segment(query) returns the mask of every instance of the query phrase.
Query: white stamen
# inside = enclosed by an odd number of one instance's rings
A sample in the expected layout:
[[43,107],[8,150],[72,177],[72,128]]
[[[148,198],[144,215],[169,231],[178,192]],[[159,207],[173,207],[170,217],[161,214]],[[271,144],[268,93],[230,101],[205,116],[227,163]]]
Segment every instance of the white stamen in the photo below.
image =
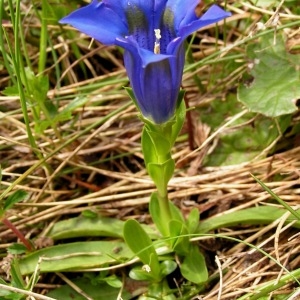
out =
[[143,265],[142,268],[142,269],[148,273],[152,272],[151,271],[151,267],[150,266],[146,264],[147,265]]
[[155,54],[160,54],[160,42],[161,36],[160,31],[161,33],[160,29],[154,29],[155,34],[155,38],[154,51]]

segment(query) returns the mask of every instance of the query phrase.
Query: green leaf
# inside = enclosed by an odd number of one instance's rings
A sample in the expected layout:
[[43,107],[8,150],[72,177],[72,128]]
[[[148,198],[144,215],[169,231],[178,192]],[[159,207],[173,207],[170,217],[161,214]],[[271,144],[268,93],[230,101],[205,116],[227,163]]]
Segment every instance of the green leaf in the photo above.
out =
[[23,190],[17,190],[7,198],[4,204],[4,210],[8,210],[9,209],[15,204],[22,201],[26,198],[28,194]]
[[137,109],[140,113],[142,115],[138,104],[133,91],[132,88],[126,87],[124,87],[124,88],[135,105]]
[[171,220],[169,223],[169,229],[170,235],[173,239],[171,240],[173,249],[177,254],[182,255],[188,255],[190,245],[188,233],[187,229],[184,223],[176,220]]
[[[165,136],[165,132],[155,132],[148,129],[145,130],[147,130],[152,142],[153,147],[153,151],[155,151],[157,155],[158,159],[157,161],[153,161],[151,162],[158,163],[163,163],[165,160],[170,158],[171,145],[169,141],[169,137]],[[150,147],[150,144],[146,146]],[[163,160],[160,159],[163,158]]]
[[156,192],[155,192],[151,194],[149,205],[149,211],[153,221],[158,230],[164,235],[162,236],[167,236],[168,234],[168,232],[166,230],[165,221],[161,216],[161,212],[159,204],[159,200]]
[[[213,130],[217,130],[221,126],[224,124],[224,120],[228,118],[233,117],[238,114],[243,110],[243,105],[237,101],[236,93],[229,93],[224,101],[217,99],[211,102],[210,104],[199,109],[200,111],[200,117],[202,122],[209,125]],[[253,114],[250,116],[246,116],[244,115],[233,124],[239,124],[244,123],[249,119],[253,118]]]
[[[153,221],[158,230],[164,235],[162,236],[166,236],[170,235],[168,230],[165,229],[169,227],[169,226],[170,225],[166,226],[166,220],[162,217],[160,208],[159,204],[159,200],[156,192],[153,192],[151,196],[149,204],[149,211]],[[172,220],[177,220],[180,224],[184,224],[185,221],[181,212],[178,208],[172,201],[169,201],[169,205],[171,213]]]
[[183,262],[180,266],[181,273],[183,277],[192,282],[197,284],[201,284],[205,283],[208,279],[208,273],[205,261],[204,255],[200,252],[198,247],[195,245],[190,246],[190,250],[189,254],[185,256]]
[[157,162],[158,160],[157,152],[155,150],[155,146],[154,148],[153,142],[146,127],[145,125],[142,132],[141,142],[146,168],[148,164],[152,162]]
[[[220,135],[219,143],[215,150],[207,159],[206,164],[216,166],[237,164],[245,162],[250,160],[261,154],[266,148],[275,141],[281,133],[289,126],[291,118],[290,115],[282,116],[275,119],[264,117],[266,116],[259,115],[254,118],[254,113],[250,113],[245,115],[241,121],[245,124],[242,126],[236,126],[234,129],[227,131]],[[251,122],[248,122],[253,118],[255,119]],[[235,125],[241,124],[240,123],[234,124]]]
[[152,274],[153,278],[160,280],[160,268],[157,254],[153,245],[152,241],[140,224],[136,220],[132,219],[126,221],[124,225],[123,233],[126,243],[129,247],[140,259],[144,265],[148,265],[150,268],[150,272],[147,273]]
[[186,114],[186,108],[185,103],[183,99],[185,92],[186,91],[181,90],[178,96],[178,103],[180,103],[176,110],[176,116],[175,114],[176,119],[173,125],[172,126],[172,134],[170,140],[171,147],[173,146],[181,130],[185,120]]
[[47,92],[49,91],[49,78],[46,76],[41,75],[39,76],[35,75],[33,71],[28,67],[26,67],[25,70],[26,78],[29,85],[30,90],[26,92],[31,96],[33,96],[33,100],[38,101],[43,101],[45,100],[47,96]]
[[171,260],[165,260],[161,262],[161,272],[164,277],[170,274],[175,271],[177,267],[177,263],[175,261]]
[[153,276],[150,272],[148,273],[145,268],[144,266],[140,266],[140,265],[131,269],[129,273],[129,277],[132,279],[139,281],[153,281]]
[[112,275],[107,277],[103,280],[110,286],[116,288],[121,288],[123,284],[121,280],[115,275]]
[[47,109],[49,117],[52,118],[49,120],[54,120],[54,119],[58,114],[58,110],[56,106],[54,105],[52,101],[48,100],[47,99],[44,103],[46,109]]
[[137,299],[142,300],[174,300],[178,299],[178,298],[174,296],[173,291],[169,287],[167,280],[164,280],[160,282],[151,283],[147,288],[147,292],[143,295],[142,295]]
[[25,296],[21,294],[9,291],[3,289],[3,291],[1,288],[0,292],[0,296],[3,298],[0,298],[2,300],[19,300],[23,299],[24,300],[25,298]]
[[48,234],[48,236],[55,240],[85,236],[101,236],[118,237],[122,237],[124,222],[120,220],[112,218],[102,217],[100,216],[91,218],[89,217],[81,216],[76,218],[72,218],[58,222],[53,226]]
[[26,287],[26,285],[22,277],[21,271],[19,265],[19,263],[17,259],[14,259],[11,265],[11,269],[10,274],[12,279],[12,283],[14,287],[16,287],[20,289],[25,289]]
[[299,297],[295,297],[297,292],[298,288],[290,295],[288,295],[285,293],[283,294],[284,298],[283,299],[280,297],[276,297],[276,291],[279,291],[281,287],[282,287],[289,283],[294,282],[294,284],[297,284],[297,288],[299,285],[299,281],[296,279],[300,279],[300,268],[296,268],[295,270],[291,271],[286,274],[284,274],[279,278],[267,281],[267,282],[260,285],[256,287],[250,292],[245,294],[241,297],[239,297],[239,300],[255,300],[270,299],[270,294],[275,291],[274,296],[274,298],[272,295],[272,300],[286,300],[291,299],[298,300]]
[[199,224],[200,214],[198,209],[197,208],[193,208],[188,216],[188,217],[186,221],[187,226],[188,230],[189,233],[192,234],[195,232]]
[[150,176],[154,182],[159,192],[160,190],[162,195],[163,194],[164,194],[166,190],[169,181],[172,177],[174,172],[175,167],[175,163],[173,159],[172,158],[160,164],[158,163],[149,163],[147,167],[148,167],[148,172]]
[[[118,298],[120,290],[119,288],[115,288],[105,283],[96,284],[92,284],[87,278],[81,278],[79,279],[73,280],[73,283],[81,289],[87,295],[94,300],[114,300]],[[86,300],[86,297],[77,293],[71,286],[65,285],[48,293],[47,296],[59,300]],[[132,298],[130,294],[124,289],[121,296],[123,300],[128,300]]]
[[74,271],[78,271],[91,268],[96,268],[119,263],[132,258],[133,254],[124,242],[117,240],[111,241],[94,241],[82,242],[68,243],[42,249],[29,254],[19,260],[19,264],[22,275],[31,274],[33,273],[41,257],[45,257],[46,259],[41,261],[39,268],[41,272],[51,272]]
[[300,220],[300,214],[286,203],[270,189],[266,186],[263,182],[253,175],[252,176],[267,192],[277,201],[284,207],[285,207],[287,211],[289,211],[299,222]]
[[169,201],[169,206],[171,211],[172,219],[182,223],[183,225],[185,222],[185,221],[181,211],[172,201]]
[[19,96],[19,91],[18,86],[14,85],[15,86],[10,86],[5,88],[1,93],[4,95],[9,96]]
[[[48,234],[48,236],[55,240],[68,239],[68,238],[85,237],[95,236],[102,237],[100,236],[111,237],[119,237],[123,238],[123,227],[125,222],[115,218],[110,218],[92,214],[87,216],[87,217],[83,215],[81,216],[60,221],[55,223]],[[151,238],[157,238],[157,233],[151,226],[147,226],[142,223],[142,226]]]
[[[206,233],[215,229],[220,228],[236,226],[245,225],[258,225],[267,224],[271,223],[279,218],[288,211],[287,210],[280,208],[269,206],[259,206],[238,211],[216,217],[212,217],[204,221],[200,221],[199,225],[197,229],[197,233]],[[291,216],[286,219],[285,224],[289,223],[296,220],[294,216]],[[298,222],[293,223],[293,227],[300,228],[300,221],[296,221]],[[296,211],[300,214],[300,208]]]
[[253,76],[253,82],[248,86],[243,84],[238,87],[238,99],[251,111],[260,113],[270,117],[277,117],[286,114],[290,114],[297,111],[296,100],[300,98],[300,87],[299,82],[300,78],[299,63],[300,59],[299,55],[292,55],[287,52],[284,40],[282,36],[278,34],[276,38],[276,43],[274,46],[274,33],[262,36],[260,40],[253,45],[248,46],[247,53],[252,62],[250,74]]
[[71,117],[71,113],[76,109],[85,105],[89,99],[90,98],[88,98],[84,96],[79,96],[77,97],[76,97],[63,109],[62,110],[59,114],[59,116],[64,116]]
[[98,214],[95,212],[91,210],[87,209],[83,211],[81,212],[83,213],[81,213],[84,218],[88,218],[93,219],[98,217]]
[[16,243],[13,244],[7,248],[8,253],[16,255],[18,255],[26,253],[28,249],[27,249],[25,245]]

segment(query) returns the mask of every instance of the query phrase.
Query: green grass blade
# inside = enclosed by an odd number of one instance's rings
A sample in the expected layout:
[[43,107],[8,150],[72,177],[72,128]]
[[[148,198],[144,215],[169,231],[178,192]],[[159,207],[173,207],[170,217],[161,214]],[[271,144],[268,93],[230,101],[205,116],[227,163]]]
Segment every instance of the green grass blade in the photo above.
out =
[[300,220],[300,214],[287,204],[279,197],[270,189],[260,180],[258,178],[251,174],[252,176],[262,187],[264,189],[279,203],[284,207],[293,215],[299,220]]

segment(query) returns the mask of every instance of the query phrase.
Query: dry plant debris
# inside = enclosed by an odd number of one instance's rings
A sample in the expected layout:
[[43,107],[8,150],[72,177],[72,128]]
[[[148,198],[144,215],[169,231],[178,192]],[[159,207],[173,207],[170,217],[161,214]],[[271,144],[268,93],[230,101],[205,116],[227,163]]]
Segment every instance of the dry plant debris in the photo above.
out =
[[[18,188],[28,192],[28,197],[8,211],[7,218],[29,239],[36,240],[47,235],[55,222],[78,215],[88,209],[103,215],[121,219],[134,218],[144,223],[151,223],[147,210],[148,197],[155,189],[144,168],[140,144],[142,124],[137,117],[136,111],[122,87],[128,85],[120,54],[114,47],[105,47],[95,42],[89,47],[90,40],[73,32],[74,39],[66,38],[58,25],[48,25],[49,35],[55,44],[46,49],[48,57],[53,49],[57,55],[57,61],[49,61],[44,72],[50,79],[51,87],[47,94],[49,100],[59,101],[59,112],[63,111],[75,97],[82,97],[82,103],[72,111],[72,118],[40,132],[36,131],[32,111],[28,112],[40,159],[29,143],[18,96],[0,95],[0,161],[2,172],[1,191],[6,196]],[[182,85],[186,89],[189,105],[194,111],[189,117],[192,122],[186,124],[173,152],[177,162],[177,174],[169,184],[170,198],[187,214],[192,207],[198,207],[203,219],[239,211],[246,208],[265,205],[270,206],[279,206],[249,174],[254,174],[290,206],[300,208],[299,170],[300,166],[300,154],[299,133],[289,132],[283,133],[277,141],[278,151],[269,148],[255,159],[241,164],[229,166],[207,166],[203,164],[205,159],[218,145],[219,135],[233,128],[232,122],[241,116],[234,115],[227,118],[215,132],[201,121],[197,109],[208,105],[217,98],[224,102],[227,94],[235,90],[248,66],[243,57],[247,40],[258,32],[257,23],[267,19],[266,27],[279,26],[300,18],[283,5],[276,15],[272,9],[260,8],[247,1],[238,1],[240,6],[229,0],[226,7],[235,14],[226,21],[226,29],[218,29],[226,36],[226,40],[218,39],[212,26],[198,33],[191,47],[193,61],[198,61],[214,53],[216,48],[223,49],[217,59],[221,60],[232,51],[242,63],[231,73],[222,72],[223,65],[207,62],[194,68],[192,63],[188,65]],[[219,229],[209,236],[196,239],[200,246],[206,249],[211,273],[223,280],[212,282],[211,289],[193,299],[236,299],[271,280],[278,280],[287,273],[269,257],[241,242],[226,239],[227,236],[258,246],[289,270],[294,270],[300,267],[298,230],[284,223],[286,215],[271,224],[258,226],[246,225]],[[34,66],[38,63],[37,47],[30,42],[31,30],[40,30],[41,24],[26,0],[21,6],[24,17],[24,31],[30,60]],[[1,277],[5,277],[6,249],[17,241],[12,232],[0,223],[0,234],[2,262]],[[43,275],[33,291],[42,294],[68,280],[61,275]],[[287,49],[299,47],[299,26],[285,29],[288,38]],[[3,67],[0,71],[1,91],[10,84],[10,76]],[[272,294],[290,294],[298,286],[289,282]],[[299,113],[295,113],[291,120],[291,127],[299,126]],[[81,53],[80,59],[73,56],[72,46],[75,42]],[[8,22],[2,25],[10,37],[12,33],[12,25]],[[204,93],[199,92],[195,77],[199,78],[205,89]],[[56,65],[62,68],[58,82],[54,74]],[[243,32],[240,24],[247,21],[248,26]],[[82,74],[81,64],[83,64],[89,78]],[[214,79],[209,74],[225,74]],[[38,247],[47,247],[47,241]]]

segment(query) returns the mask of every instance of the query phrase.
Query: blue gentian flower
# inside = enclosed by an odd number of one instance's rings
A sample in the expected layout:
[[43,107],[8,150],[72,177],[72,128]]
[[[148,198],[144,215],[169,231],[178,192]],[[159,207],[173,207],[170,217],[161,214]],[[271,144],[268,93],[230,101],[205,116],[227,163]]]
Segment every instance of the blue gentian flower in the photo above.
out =
[[219,21],[231,15],[215,5],[211,6],[199,19],[195,13],[196,6],[199,4],[199,0],[105,0],[101,2],[93,0],[92,3],[71,13],[59,22],[63,24],[69,24],[86,34],[106,45],[116,45],[125,49],[124,56],[124,63],[139,108],[144,117],[155,123],[160,124],[167,122],[174,114],[177,104],[177,99],[182,77],[185,55],[183,43],[187,36],[202,27]]

